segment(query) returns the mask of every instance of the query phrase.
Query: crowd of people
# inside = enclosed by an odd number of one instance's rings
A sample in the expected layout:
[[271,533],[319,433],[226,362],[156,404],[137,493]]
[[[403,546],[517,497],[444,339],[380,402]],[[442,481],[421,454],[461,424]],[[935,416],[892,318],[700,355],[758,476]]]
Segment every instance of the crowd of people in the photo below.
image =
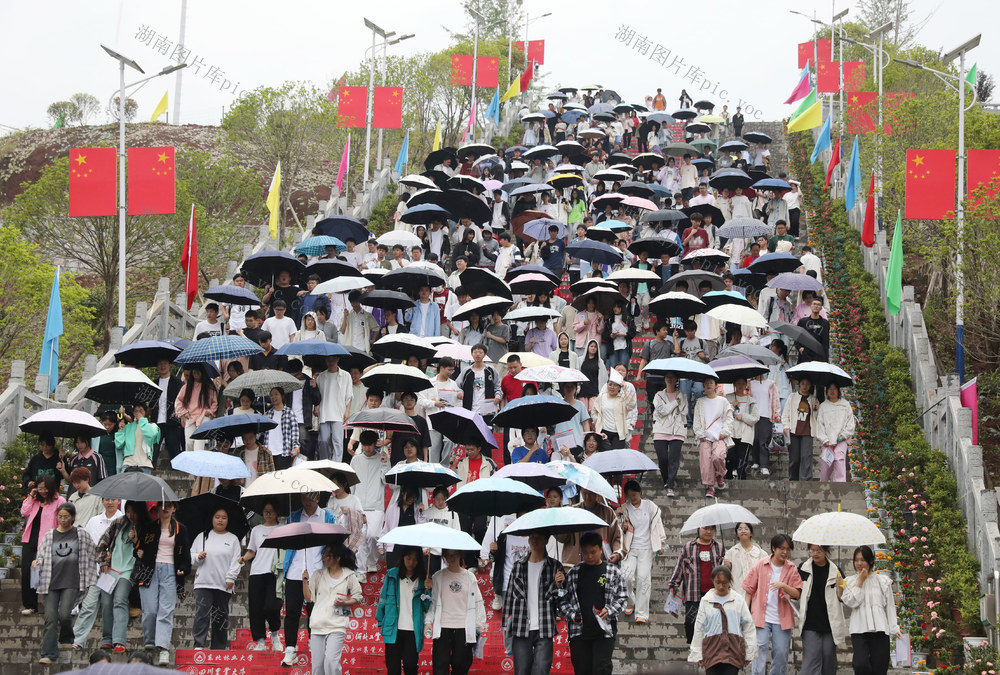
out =
[[[193,576],[195,649],[228,649],[230,603],[240,575],[247,574],[250,629],[257,648],[283,651],[285,666],[296,663],[302,607],[307,608],[313,673],[337,673],[353,607],[383,558],[387,569],[377,608],[388,672],[414,674],[425,640],[433,641],[434,673],[468,673],[488,615],[474,572],[493,568],[494,601],[516,673],[549,673],[558,618],[565,618],[575,672],[609,673],[619,621],[650,622],[653,559],[666,549],[663,514],[634,478],[623,483],[619,504],[570,482],[544,490],[546,507],[574,506],[598,516],[606,525],[585,533],[519,536],[502,532],[515,518],[455,513],[446,500],[455,489],[495,475],[501,465],[577,462],[632,445],[641,411],[653,422],[649,437],[666,493],[683,510],[679,468],[690,463],[700,492],[713,498],[732,481],[770,474],[772,452],[789,452],[789,481],[812,480],[817,458],[822,481],[845,481],[855,417],[837,382],[787,372],[793,364],[825,363],[830,358],[830,330],[823,293],[771,284],[782,271],[821,286],[821,260],[800,242],[798,187],[783,174],[755,190],[751,173],[771,171],[766,144],[717,146],[722,134],[743,132],[740,111],[702,133],[642,120],[667,106],[659,89],[648,105],[621,110],[606,92],[586,93],[590,105],[611,102],[608,121],[571,113],[577,93],[554,99],[540,121],[526,118],[525,147],[449,149],[432,152],[423,176],[407,176],[390,232],[363,241],[318,223],[313,234],[327,242],[259,284],[259,303],[207,303],[190,339],[239,334],[261,347],[253,356],[177,366],[162,358],[152,373],[158,396],[100,411],[105,436],[78,436],[69,454],[46,434],[24,472],[22,614],[33,614],[46,596],[42,663],[58,660],[60,644],[83,649],[100,611],[102,650],[125,653],[129,617],[141,616],[143,647],[169,664],[176,606]],[[788,535],[772,536],[769,555],[753,542],[753,524],[739,523],[736,546],[725,552],[709,526],[683,547],[667,587],[680,606],[692,660],[714,674],[735,673],[750,663],[755,674],[784,673],[792,634],[803,636],[804,672],[835,673],[837,647],[850,633],[857,672],[884,673],[888,665],[888,637],[899,632],[888,578],[875,573],[871,548],[861,546],[852,557],[856,574],[845,579],[822,545],[810,544],[806,562],[793,565]],[[263,545],[283,517],[281,499],[258,504],[245,537],[229,530],[245,513],[216,508],[198,533],[178,519],[179,503],[105,500],[88,492],[107,477],[124,472],[157,473],[184,452],[203,449],[230,454],[246,464],[248,479],[196,478],[191,494],[216,493],[238,506],[242,493],[261,477],[314,459],[341,462],[332,493],[303,492],[286,523],[337,523],[351,534],[341,542],[281,553]],[[522,396],[556,396],[577,411],[571,420],[548,426],[496,425],[497,443],[454,443],[434,419],[453,406],[477,413],[485,422]],[[480,552],[384,545],[378,539],[400,527],[428,521],[467,532],[483,545]],[[455,472],[459,483],[417,489],[387,480],[389,469],[412,462],[434,462]],[[386,392],[362,381],[386,361],[405,364],[427,377],[427,387]],[[225,416],[256,415],[271,417],[273,429],[205,440],[194,438],[205,423]],[[399,409],[417,433],[351,428],[353,416],[378,409]],[[231,381],[256,371],[282,371],[298,386],[228,392]],[[537,363],[581,373],[579,381],[552,383],[518,376]],[[336,342],[345,352],[312,359],[287,353],[294,345]],[[709,315],[708,303],[749,309],[759,320],[725,320]],[[751,363],[749,371],[695,374],[732,355]],[[344,277],[363,279],[351,289],[324,293],[320,284]],[[720,236],[724,223],[757,227],[758,235]],[[715,179],[729,170],[747,177],[718,188]],[[231,285],[248,290],[252,276],[243,270]],[[396,291],[394,304],[374,300],[383,290]],[[653,335],[634,353],[635,337],[646,330]],[[643,405],[633,383],[642,378],[647,396]],[[634,139],[644,157],[625,153]],[[680,109],[694,105],[684,92]]]

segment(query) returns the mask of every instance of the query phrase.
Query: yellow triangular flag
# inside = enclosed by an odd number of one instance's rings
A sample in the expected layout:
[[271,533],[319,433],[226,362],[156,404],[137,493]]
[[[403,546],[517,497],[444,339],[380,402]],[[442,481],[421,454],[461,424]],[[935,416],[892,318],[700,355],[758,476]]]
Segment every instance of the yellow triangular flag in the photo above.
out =
[[517,77],[511,84],[507,91],[504,93],[499,102],[502,103],[513,98],[521,93],[520,84],[521,78]]
[[268,195],[266,201],[266,205],[270,213],[269,224],[270,237],[277,239],[278,233],[278,220],[280,208],[279,203],[279,199],[281,180],[280,160],[276,167],[269,189]]
[[440,149],[442,142],[442,133],[441,122],[442,121],[438,120],[435,134],[432,147],[432,151],[436,151]]
[[788,132],[805,131],[819,126],[823,123],[822,116],[822,101],[817,101],[788,124],[787,128]]
[[165,92],[164,95],[154,111],[150,122],[156,122],[160,116],[164,114],[167,110],[168,104],[168,92]]

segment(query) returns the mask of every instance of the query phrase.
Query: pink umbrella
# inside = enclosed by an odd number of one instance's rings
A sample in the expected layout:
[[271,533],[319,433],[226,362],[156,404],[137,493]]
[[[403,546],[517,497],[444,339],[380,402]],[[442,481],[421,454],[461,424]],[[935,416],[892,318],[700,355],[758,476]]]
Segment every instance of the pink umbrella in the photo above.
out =
[[626,195],[618,193],[607,193],[593,200],[593,204],[601,207],[602,209],[606,202],[610,202],[614,205],[623,202],[627,199]]
[[487,190],[491,192],[498,189],[501,189],[503,184],[499,180],[491,179],[484,182],[484,185]]
[[537,294],[543,292],[550,292],[558,285],[551,278],[545,275],[537,273],[529,273],[520,275],[508,284],[513,292],[521,294]]
[[659,209],[651,200],[633,196],[628,196],[622,203],[622,205],[627,206],[654,211]]
[[437,351],[433,358],[437,359],[448,357],[458,361],[466,361],[470,362],[473,360],[471,352],[471,346],[448,343],[444,343],[438,347]]

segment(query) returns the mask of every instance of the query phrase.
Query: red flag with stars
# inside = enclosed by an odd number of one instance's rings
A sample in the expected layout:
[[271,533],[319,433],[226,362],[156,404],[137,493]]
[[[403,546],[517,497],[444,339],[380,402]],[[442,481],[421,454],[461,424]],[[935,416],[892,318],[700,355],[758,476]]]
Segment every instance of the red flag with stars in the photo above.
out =
[[835,93],[839,92],[839,61],[831,61],[827,62],[821,61],[819,64],[817,76],[817,89],[818,93]]
[[[544,65],[544,56],[545,40],[529,41],[525,56],[527,61],[533,61],[539,65]],[[513,46],[525,53],[525,45],[524,41],[515,41]]]
[[116,183],[117,179],[116,162],[117,157],[115,148],[74,148],[69,151],[69,216],[74,217],[99,216],[112,216],[116,214],[117,204]]
[[366,127],[367,105],[367,87],[353,86],[340,86],[338,94],[338,127],[361,128]]
[[949,149],[908,149],[906,159],[905,217],[909,219],[942,219],[950,217],[949,213],[956,209],[956,151]]
[[173,147],[141,147],[128,149],[128,215],[163,214],[175,214],[175,153]]
[[[798,69],[804,68],[807,64],[812,65],[814,53],[814,46],[813,41],[803,42],[798,44]],[[832,46],[830,38],[820,38],[816,47],[818,54],[818,60],[820,63],[832,61]]]
[[844,91],[857,91],[863,86],[866,78],[866,69],[865,62],[861,61],[857,62],[843,62],[844,82]]
[[472,75],[473,57],[470,55],[465,55],[453,54],[451,58],[451,76],[450,81],[451,85],[467,86],[471,84],[472,80]]
[[402,127],[403,87],[376,87],[374,91],[373,114],[373,128],[382,129],[398,129]]
[[848,111],[848,124],[847,133],[852,134],[861,134],[875,131],[875,123],[873,117],[877,101],[877,94],[873,92],[862,92],[856,91],[847,93]]
[[477,64],[476,83],[478,87],[484,87],[495,88],[498,86],[499,74],[499,57],[494,57],[485,56],[478,57]]
[[985,189],[985,196],[993,197],[1000,188],[1000,150],[992,149],[968,149],[967,154],[967,170],[968,174],[967,199],[974,204],[980,204],[983,200],[983,195],[973,197],[977,189]]

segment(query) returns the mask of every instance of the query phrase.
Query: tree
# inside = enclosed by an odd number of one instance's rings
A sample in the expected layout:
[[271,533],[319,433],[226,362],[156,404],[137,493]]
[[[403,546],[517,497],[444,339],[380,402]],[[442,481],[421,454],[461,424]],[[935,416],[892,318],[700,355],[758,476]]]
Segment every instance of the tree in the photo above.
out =
[[982,103],[986,103],[990,102],[993,92],[995,88],[995,84],[993,76],[979,69],[977,76],[976,89],[977,100]]
[[76,113],[74,117],[74,121],[80,124],[85,125],[90,121],[88,120],[100,110],[100,103],[98,99],[89,93],[76,93],[70,99],[76,108]]
[[[334,150],[339,136],[335,106],[327,102],[326,93],[309,84],[300,82],[287,82],[279,87],[260,87],[243,95],[226,114],[222,122],[226,143],[237,156],[250,164],[262,179],[270,180],[276,166],[280,161],[282,177],[280,204],[290,206],[289,195],[300,186],[303,171],[324,167],[329,174]],[[279,217],[279,242],[284,237],[283,221]]]
[[79,114],[77,107],[72,101],[61,101],[50,104],[46,111],[46,113],[50,120],[53,126],[61,126],[70,124]]
[[917,22],[911,21],[912,11],[909,0],[859,0],[858,5],[859,20],[871,31],[891,21],[895,24],[888,36],[889,43],[898,47],[907,47],[912,45],[921,29],[929,22],[934,13]]
[[[134,99],[127,98],[125,102],[125,118],[127,122],[131,122],[134,119],[138,109],[138,105]],[[117,122],[119,118],[119,114],[120,98],[116,96],[113,101],[113,106],[110,110],[111,115],[113,120]]]

